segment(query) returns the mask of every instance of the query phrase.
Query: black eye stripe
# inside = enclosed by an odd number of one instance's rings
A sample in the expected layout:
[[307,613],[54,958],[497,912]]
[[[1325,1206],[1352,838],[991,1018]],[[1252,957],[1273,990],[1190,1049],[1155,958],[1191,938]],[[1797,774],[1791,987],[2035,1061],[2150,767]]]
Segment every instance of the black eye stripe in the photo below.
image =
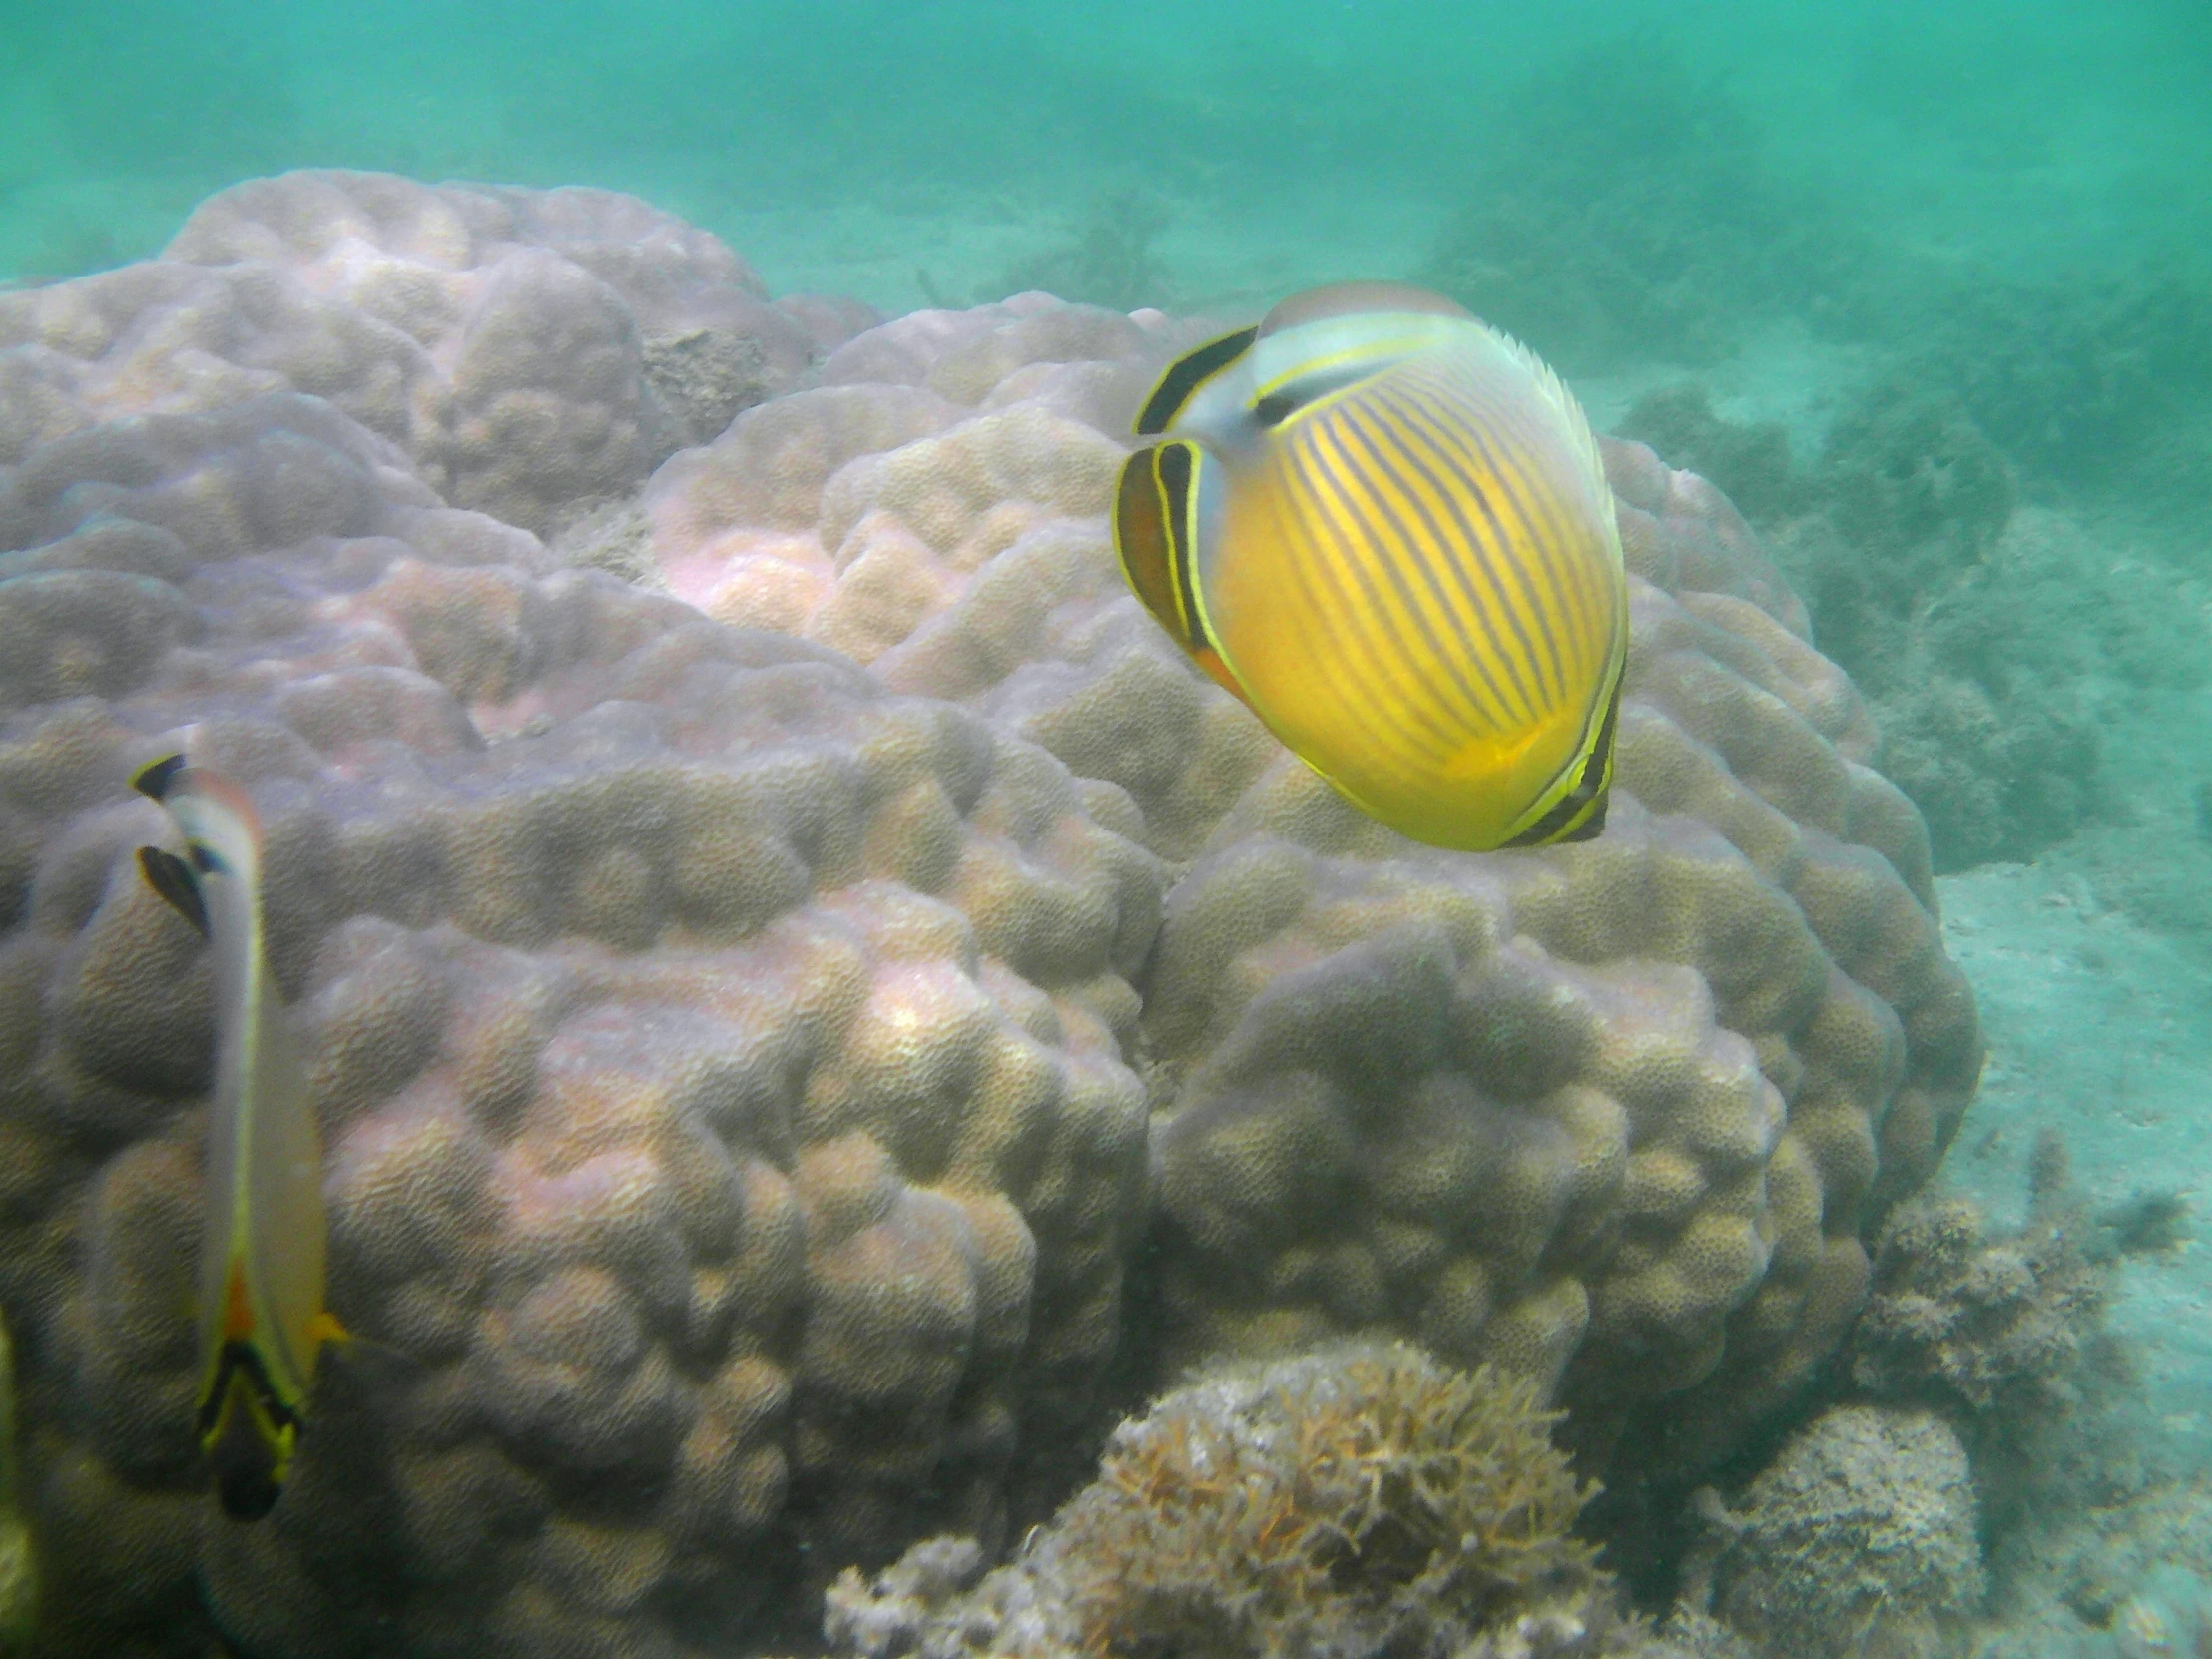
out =
[[132,787],[142,794],[156,801],[163,800],[176,776],[186,765],[186,757],[180,752],[153,763],[142,769],[132,780]]
[[1255,325],[1194,349],[1170,367],[1148,398],[1139,415],[1134,429],[1139,436],[1151,436],[1163,433],[1206,381],[1241,355],[1252,345],[1259,331]]

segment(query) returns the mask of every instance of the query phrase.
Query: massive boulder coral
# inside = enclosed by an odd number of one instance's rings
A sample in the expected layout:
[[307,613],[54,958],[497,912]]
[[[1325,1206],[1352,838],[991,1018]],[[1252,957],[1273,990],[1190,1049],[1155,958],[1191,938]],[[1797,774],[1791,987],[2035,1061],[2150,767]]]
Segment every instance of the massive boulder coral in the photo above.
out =
[[1142,985],[1158,1198],[1158,1339],[1171,1362],[1384,1332],[1418,1339],[1463,1364],[1494,1359],[1564,1386],[1595,1441],[1622,1431],[1640,1401],[1669,1398],[1665,1464],[1696,1467],[1829,1355],[1867,1292],[1867,1240],[1887,1207],[1927,1179],[1971,1095],[1981,1054],[1970,994],[1939,942],[1926,833],[1910,804],[1870,766],[1878,736],[1850,680],[1808,643],[1805,611],[1723,495],[1637,444],[1605,443],[1632,575],[1633,646],[1621,724],[1619,801],[1603,841],[1543,852],[1451,857],[1409,844],[1349,810],[1169,644],[1122,589],[1102,521],[1124,421],[1152,366],[1185,335],[1155,316],[1116,319],[1031,297],[959,316],[928,312],[858,336],[824,367],[840,382],[749,412],[715,445],[671,460],[645,493],[665,567],[699,603],[854,651],[886,685],[961,701],[1127,794],[1130,833],[1183,867]]
[[[1155,859],[1088,810],[1112,794],[957,707],[890,694],[819,647],[713,624],[676,601],[554,566],[528,533],[440,505],[388,446],[321,401],[282,393],[212,414],[143,416],[41,445],[0,482],[8,675],[0,755],[4,814],[7,1198],[0,1292],[24,1346],[31,1519],[53,1568],[51,1637],[63,1652],[172,1651],[191,1640],[195,1584],[246,1651],[358,1653],[386,1626],[415,1651],[669,1653],[787,1610],[810,1564],[887,1556],[930,1521],[991,1535],[1020,1484],[1068,1456],[1119,1337],[1122,1272],[1144,1213],[1144,1089],[1126,1062],[1163,879]],[[288,1498],[261,1527],[202,1526],[190,1291],[211,990],[197,941],[139,879],[130,851],[162,830],[126,776],[188,735],[195,756],[246,781],[266,823],[272,961],[306,1030],[329,1160],[333,1309],[382,1348],[333,1358]]]
[[[1865,1295],[1872,1230],[1933,1168],[1971,1092],[1980,1052],[1970,994],[1941,951],[1922,822],[1877,772],[1867,711],[1724,496],[1636,444],[1606,447],[1633,576],[1633,633],[1612,824],[1598,842],[1540,852],[1450,856],[1410,845],[1352,812],[1174,648],[1122,588],[1103,517],[1131,409],[1197,325],[1024,297],[866,328],[834,306],[779,303],[811,340],[720,433],[663,463],[639,497],[633,585],[561,566],[531,530],[639,477],[669,433],[652,328],[774,329],[720,245],[633,203],[302,175],[219,197],[161,262],[0,301],[0,1298],[22,1338],[33,1521],[75,1575],[52,1586],[62,1650],[166,1652],[193,1630],[192,1583],[249,1651],[690,1653],[808,1616],[799,1588],[944,1527],[989,1537],[1075,1484],[1109,1376],[1143,1388],[1183,1361],[1396,1337],[1550,1389],[1593,1473],[1701,1472],[1828,1356]],[[190,726],[201,754],[247,781],[268,824],[275,969],[308,1032],[329,1158],[333,1308],[408,1364],[336,1358],[293,1491],[260,1529],[207,1529],[190,1442],[189,1262],[210,1035],[205,962],[128,857],[162,826],[124,780]],[[461,368],[479,346],[535,350],[539,332],[576,342],[506,376],[479,431]],[[754,391],[700,345],[690,437]],[[621,327],[560,334],[577,295]]]
[[543,532],[579,504],[629,492],[673,449],[713,438],[743,406],[775,393],[874,316],[860,305],[804,297],[772,302],[757,274],[717,239],[633,198],[603,191],[424,185],[378,173],[301,172],[236,186],[202,204],[159,260],[0,300],[0,460],[17,461],[31,442],[123,414],[204,410],[285,388],[322,396],[401,448],[444,499]]

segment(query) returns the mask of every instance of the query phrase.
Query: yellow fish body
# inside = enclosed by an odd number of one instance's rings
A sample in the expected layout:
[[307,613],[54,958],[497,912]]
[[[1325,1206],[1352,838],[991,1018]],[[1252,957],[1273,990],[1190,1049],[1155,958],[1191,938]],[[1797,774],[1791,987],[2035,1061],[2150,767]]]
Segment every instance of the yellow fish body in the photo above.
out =
[[326,1224],[321,1198],[322,1154],[303,1065],[267,960],[262,907],[260,823],[250,800],[233,782],[172,757],[142,770],[134,786],[166,808],[183,837],[184,854],[142,846],[139,861],[151,886],[200,929],[214,952],[217,979],[218,1073],[206,1152],[204,1235],[198,1276],[202,1378],[196,1425],[227,1513],[255,1520],[273,1508],[288,1475],[322,1344],[342,1334],[324,1309]]
[[1279,303],[1260,324],[1198,347],[1168,369],[1139,415],[1137,435],[1155,440],[1124,463],[1115,504],[1115,544],[1130,588],[1185,649],[1355,806],[1415,840],[1474,850],[1589,838],[1603,829],[1628,631],[1626,579],[1613,504],[1594,437],[1573,396],[1534,355],[1438,296],[1390,283],[1320,288]]

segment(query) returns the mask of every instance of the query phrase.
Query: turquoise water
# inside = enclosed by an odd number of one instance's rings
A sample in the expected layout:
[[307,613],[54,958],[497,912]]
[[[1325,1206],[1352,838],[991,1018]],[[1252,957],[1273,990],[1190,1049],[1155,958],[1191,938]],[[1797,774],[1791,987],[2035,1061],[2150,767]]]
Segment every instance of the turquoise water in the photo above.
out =
[[[1514,99],[1536,80],[1571,81],[1576,54],[1614,46],[1641,67],[1632,92],[1598,74],[1554,91],[1594,173],[1657,163],[1631,136],[1636,122],[1687,121],[1658,142],[1724,146],[1777,193],[1819,192],[1830,216],[1872,233],[1891,255],[1944,262],[1980,259],[2013,276],[2119,260],[2205,236],[2200,179],[2212,147],[2202,90],[2211,48],[2202,11],[2181,2],[1995,15],[1974,6],[1737,7],[1722,5],[1437,8],[1364,1],[1274,8],[932,6],[515,7],[114,6],[94,25],[43,8],[17,7],[6,32],[4,166],[8,211],[0,265],[19,275],[62,275],[151,252],[198,198],[241,176],[298,166],[343,166],[546,185],[584,181],[639,193],[723,235],[742,237],[762,214],[800,217],[770,248],[747,247],[779,287],[819,281],[841,256],[819,219],[838,209],[945,217],[972,229],[1035,225],[1109,187],[1144,186],[1201,213],[1267,225],[1298,254],[1357,236],[1352,220],[1442,212],[1527,138]],[[1201,266],[1185,278],[1201,294],[1216,273]]]
[[[16,1467],[0,1469],[0,1654],[2212,1653],[2212,12],[2195,0],[2106,5],[0,4],[0,1309],[14,1338]],[[1182,349],[1326,282],[1417,282],[1512,332],[1561,372],[1601,434],[1639,585],[1619,792],[1596,849],[1450,856],[1381,837],[1293,763],[1130,603],[1104,515],[1142,390]],[[1183,1516],[1056,1512],[1108,1442],[1194,1367],[1410,1339],[1454,1366],[1490,1363],[1567,1413],[1554,1431],[1604,1493],[1581,1512],[1605,1573],[1498,1593],[1524,1625],[1020,1625],[1007,1600],[1205,1555]],[[266,1521],[222,1517],[195,1437],[200,1197],[219,1034],[198,947],[142,889],[129,771],[189,741],[248,785],[270,838],[270,971],[303,1034],[327,1170],[330,1311],[365,1341],[328,1352],[290,1489]],[[1110,1444],[1125,1469],[1229,1422],[1257,1492],[1329,1487],[1289,1472],[1245,1373]],[[1627,1102],[1614,1168],[1560,1102],[1573,1088]],[[935,1534],[974,1540],[903,1577],[825,1590]],[[1364,1540],[1320,1574],[1375,1615]],[[1839,1501],[1805,1519],[1802,1474],[1828,1457]]]

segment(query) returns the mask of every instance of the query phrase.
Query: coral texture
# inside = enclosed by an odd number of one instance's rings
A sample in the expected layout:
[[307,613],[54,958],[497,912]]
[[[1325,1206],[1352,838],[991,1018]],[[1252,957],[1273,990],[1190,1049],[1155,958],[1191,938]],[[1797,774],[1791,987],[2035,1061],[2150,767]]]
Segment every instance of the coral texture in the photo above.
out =
[[2063,1142],[2048,1132],[2034,1146],[2025,1224],[2011,1233],[1992,1231],[1974,1205],[1960,1199],[1917,1200],[1894,1214],[1880,1238],[1872,1296],[1842,1355],[1853,1385],[1874,1398],[1931,1406],[1952,1420],[1972,1455],[1987,1535],[2000,1544],[2036,1548],[2032,1535],[2052,1531],[2060,1517],[2126,1502],[2147,1480],[2141,1423],[2130,1419],[2142,1391],[2132,1356],[2103,1323],[2117,1252],[2132,1243],[2128,1209],[2108,1213],[2117,1225],[2100,1229],[2071,1185]]
[[713,611],[838,645],[891,687],[958,700],[1127,794],[1126,831],[1184,866],[1140,990],[1155,1117],[1161,1340],[1170,1363],[1363,1334],[1411,1336],[1464,1365],[1490,1359],[1569,1385],[1588,1436],[1609,1434],[1643,1398],[1671,1393],[1672,1457],[1695,1464],[1798,1384],[1836,1343],[1865,1293],[1867,1235],[1888,1205],[1926,1179],[1971,1095],[1981,1053],[1968,990],[1940,948],[1925,832],[1905,798],[1869,767],[1877,735],[1850,681],[1806,643],[1806,613],[1725,496],[1637,444],[1606,443],[1635,597],[1614,826],[1598,845],[1525,856],[1441,857],[1396,838],[1347,809],[1150,625],[1118,580],[1102,519],[1124,421],[1152,370],[1188,331],[1027,296],[966,314],[920,313],[857,336],[824,366],[825,385],[746,413],[716,445],[672,459],[645,496],[670,585]]
[[31,441],[122,414],[208,410],[256,391],[295,390],[323,397],[404,450],[443,499],[542,532],[573,506],[633,489],[675,448],[714,437],[742,405],[769,395],[873,317],[863,306],[805,297],[772,302],[756,273],[715,238],[635,199],[604,191],[421,185],[387,175],[307,171],[240,185],[203,203],[159,260],[0,300],[0,460],[19,461]]
[[901,1647],[937,1659],[972,1653],[1023,1655],[1194,1653],[1231,1656],[1401,1654],[1409,1658],[1514,1654],[1562,1658],[1628,1649],[1642,1633],[1618,1619],[1610,1580],[1570,1530],[1584,1498],[1528,1382],[1452,1372],[1408,1347],[1325,1353],[1207,1376],[1172,1392],[1109,1441],[1099,1475],[1009,1564],[958,1596],[949,1539],[922,1544],[871,1590],[849,1571],[831,1593],[829,1632],[838,1652],[873,1655]]
[[[821,648],[727,628],[598,573],[558,572],[528,533],[440,505],[385,445],[323,402],[280,393],[214,414],[146,416],[42,445],[4,482],[6,508],[34,539],[0,589],[10,671],[0,781],[5,797],[7,1230],[0,1293],[25,1331],[33,1522],[54,1565],[52,1636],[66,1652],[188,1641],[196,1573],[215,1614],[249,1652],[353,1653],[387,1620],[419,1651],[648,1653],[783,1603],[799,1562],[889,1556],[931,1518],[992,1536],[1028,1449],[1058,1458],[1118,1338],[1121,1267],[1143,1217],[1144,1089],[1123,1060],[1162,888],[1156,859],[1089,814],[1084,789],[1045,753],[948,705],[890,695]],[[248,782],[266,824],[273,964],[311,1039],[313,1093],[329,1150],[332,1305],[352,1330],[409,1357],[398,1377],[339,1353],[283,1507],[263,1527],[202,1527],[190,1430],[201,1096],[210,1084],[209,978],[194,937],[138,879],[129,849],[161,831],[123,782],[189,729],[195,756]]]
[[1733,1512],[1708,1504],[1709,1523],[1725,1539],[1712,1570],[1716,1609],[1764,1652],[1808,1655],[1810,1659],[1932,1659],[1957,1649],[1951,1644],[1984,1595],[1975,1499],[1963,1446],[1945,1420],[1931,1412],[1863,1405],[1833,1407],[1793,1437]]
[[[1956,398],[1930,393],[1917,375],[1879,382],[1840,412],[1818,465],[1793,472],[1784,428],[1720,418],[1696,385],[1650,394],[1631,409],[1621,428],[1713,478],[1779,545],[1783,560],[1810,600],[1817,643],[1855,678],[1884,734],[1878,764],[1926,816],[1936,869],[1946,873],[1996,859],[2025,859],[2103,820],[2126,817],[2100,770],[2101,730],[2143,694],[2193,689],[2206,678],[2203,624],[2190,581],[2157,557],[2122,552],[2047,505],[2015,505],[2011,465]],[[2155,893],[2123,876],[2103,883],[2154,927],[2189,908],[2202,871],[2154,881]]]

